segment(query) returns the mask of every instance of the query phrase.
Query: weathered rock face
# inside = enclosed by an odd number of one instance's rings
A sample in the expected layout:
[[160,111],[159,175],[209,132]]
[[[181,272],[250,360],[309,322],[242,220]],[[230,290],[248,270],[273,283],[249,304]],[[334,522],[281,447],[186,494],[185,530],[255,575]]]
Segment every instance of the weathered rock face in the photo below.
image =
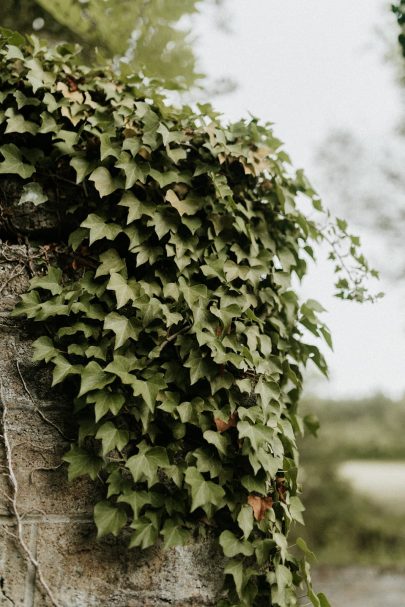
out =
[[[143,551],[128,550],[125,538],[98,541],[92,518],[93,505],[100,495],[101,485],[82,478],[68,484],[66,469],[61,459],[75,430],[68,396],[60,389],[52,389],[50,376],[44,367],[31,361],[31,343],[35,337],[35,327],[20,320],[10,319],[10,313],[20,294],[27,290],[31,265],[40,257],[39,248],[28,245],[30,236],[41,233],[31,208],[30,213],[16,217],[13,213],[7,223],[29,239],[26,244],[8,244],[0,241],[0,364],[2,424],[0,442],[0,606],[46,607],[52,604],[39,582],[38,572],[26,555],[19,539],[12,499],[21,518],[22,537],[33,558],[37,560],[44,579],[59,607],[161,607],[171,605],[178,607],[194,607],[215,605],[222,588],[221,559],[212,542],[207,541],[165,551],[158,547]],[[10,463],[17,482],[16,493],[10,481]],[[8,440],[11,462],[6,456],[4,438]],[[2,211],[15,208],[11,202],[0,206]]]

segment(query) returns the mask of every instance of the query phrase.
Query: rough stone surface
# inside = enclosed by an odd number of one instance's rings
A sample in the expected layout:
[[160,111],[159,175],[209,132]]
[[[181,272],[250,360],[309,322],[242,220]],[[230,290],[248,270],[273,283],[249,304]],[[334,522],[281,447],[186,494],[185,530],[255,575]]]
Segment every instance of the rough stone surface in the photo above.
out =
[[[51,389],[51,378],[44,366],[31,361],[31,344],[35,336],[35,325],[10,318],[9,314],[20,294],[27,290],[30,270],[25,258],[27,251],[26,245],[0,243],[0,375],[2,386],[1,415],[6,408],[6,423],[0,434],[6,432],[12,451],[12,464],[18,484],[17,505],[23,521],[24,539],[39,563],[45,579],[60,607],[206,607],[215,605],[222,590],[221,560],[212,543],[207,541],[165,551],[158,547],[143,551],[128,551],[125,538],[97,540],[95,527],[92,520],[92,509],[100,494],[101,486],[84,478],[68,483],[65,464],[60,461],[68,446],[68,438],[75,433],[69,396],[60,389]],[[0,606],[43,607],[51,605],[39,583],[35,568],[28,563],[20,546],[14,538],[16,527],[9,500],[11,494],[4,447],[0,437]]]

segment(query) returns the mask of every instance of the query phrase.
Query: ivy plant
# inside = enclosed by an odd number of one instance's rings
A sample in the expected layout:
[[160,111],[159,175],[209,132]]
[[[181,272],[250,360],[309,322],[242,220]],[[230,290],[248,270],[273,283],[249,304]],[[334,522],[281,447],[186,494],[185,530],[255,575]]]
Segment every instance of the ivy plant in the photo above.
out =
[[53,367],[53,385],[63,383],[71,397],[79,434],[66,455],[70,480],[82,475],[102,480],[105,498],[93,508],[99,537],[131,528],[129,547],[147,548],[161,541],[168,548],[210,536],[224,553],[225,585],[219,607],[295,606],[300,585],[316,607],[329,605],[325,597],[312,591],[305,555],[309,551],[303,539],[289,547],[288,533],[292,523],[302,523],[303,506],[299,497],[297,437],[307,427],[314,431],[314,418],[302,419],[297,410],[304,368],[310,361],[326,374],[325,358],[307,335],[312,334],[332,345],[328,330],[318,316],[323,309],[315,300],[301,302],[291,284],[292,277],[303,278],[315,244],[327,237],[333,245],[332,258],[339,258],[335,244],[347,241],[355,273],[354,285],[348,277],[337,280],[338,296],[357,299],[365,298],[359,277],[369,270],[358,250],[358,240],[348,235],[345,222],[331,223],[302,171],[295,172],[269,125],[254,119],[224,126],[210,106],[176,108],[166,102],[158,82],[133,77],[117,80],[110,70],[81,66],[78,50],[63,44],[52,51],[33,37],[27,39],[3,30],[0,51],[0,173],[22,180],[21,204],[50,205],[62,218],[67,258],[31,279],[31,290],[23,295],[14,312],[40,324],[44,334],[34,342],[34,359]]

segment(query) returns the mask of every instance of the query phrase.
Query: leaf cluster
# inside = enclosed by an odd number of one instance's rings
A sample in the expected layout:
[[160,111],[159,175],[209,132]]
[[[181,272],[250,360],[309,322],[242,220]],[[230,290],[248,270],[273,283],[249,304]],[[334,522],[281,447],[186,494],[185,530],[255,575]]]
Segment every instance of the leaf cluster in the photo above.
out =
[[[117,81],[109,71],[80,66],[76,50],[64,45],[51,51],[32,37],[24,43],[18,36],[4,33],[0,53],[0,173],[18,175],[24,182],[22,204],[59,204],[50,191],[68,182],[76,193],[58,213],[66,213],[77,229],[66,235],[73,259],[70,269],[50,266],[46,274],[32,278],[30,291],[23,296],[14,313],[42,324],[44,334],[34,344],[34,359],[53,366],[53,385],[63,382],[74,396],[74,411],[78,424],[78,438],[65,456],[71,480],[81,475],[103,479],[106,497],[94,510],[99,536],[131,528],[130,547],[146,548],[161,540],[168,547],[185,543],[194,537],[215,536],[225,555],[226,595],[220,606],[296,605],[296,588],[306,579],[308,596],[315,606],[327,605],[325,597],[312,593],[307,565],[288,545],[288,530],[294,522],[302,523],[302,509],[297,482],[298,456],[296,437],[305,427],[297,411],[303,367],[312,361],[325,374],[326,363],[318,348],[303,338],[308,331],[330,343],[330,336],[319,315],[323,308],[312,299],[302,304],[291,285],[292,276],[303,278],[313,243],[323,239],[319,227],[302,212],[302,199],[313,212],[321,203],[302,173],[293,174],[288,158],[269,127],[254,119],[224,126],[209,106],[174,108],[166,103],[155,85],[136,77]],[[308,551],[304,542],[298,542],[302,554]]]

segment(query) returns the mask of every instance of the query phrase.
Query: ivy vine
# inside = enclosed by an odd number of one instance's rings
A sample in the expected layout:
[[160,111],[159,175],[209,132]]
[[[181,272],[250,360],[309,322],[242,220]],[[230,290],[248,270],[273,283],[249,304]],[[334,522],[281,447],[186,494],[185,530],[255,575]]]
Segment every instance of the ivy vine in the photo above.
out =
[[[309,551],[302,539],[291,549],[286,538],[293,522],[303,523],[297,480],[298,460],[296,437],[306,426],[313,431],[313,418],[301,419],[297,411],[303,368],[310,360],[325,374],[327,365],[318,347],[303,337],[309,332],[331,344],[330,332],[318,317],[323,308],[312,299],[301,304],[291,285],[291,277],[303,278],[315,243],[327,238],[333,243],[347,242],[355,272],[354,284],[342,277],[337,284],[339,297],[363,299],[360,277],[369,270],[358,250],[358,240],[347,235],[345,222],[331,223],[302,171],[292,172],[288,157],[269,127],[254,119],[224,126],[209,106],[175,108],[166,102],[158,83],[135,76],[118,81],[111,71],[81,66],[78,50],[65,44],[51,50],[35,39],[3,31],[0,46],[0,174],[19,176],[24,182],[22,204],[51,205],[64,217],[70,267],[49,266],[46,274],[35,276],[14,312],[42,324],[44,334],[34,342],[34,359],[53,366],[53,386],[62,382],[74,397],[74,413],[78,426],[78,437],[65,456],[71,480],[81,475],[103,479],[106,497],[93,509],[99,537],[131,527],[130,547],[147,548],[161,541],[169,548],[197,537],[215,537],[225,556],[225,588],[220,607],[272,605],[283,607],[297,605],[297,588],[303,584],[313,606],[327,607],[325,595],[313,593],[305,554]],[[68,202],[49,196],[56,186],[70,188]],[[311,212],[327,220],[326,228],[308,217]],[[331,254],[341,266],[336,246]]]

